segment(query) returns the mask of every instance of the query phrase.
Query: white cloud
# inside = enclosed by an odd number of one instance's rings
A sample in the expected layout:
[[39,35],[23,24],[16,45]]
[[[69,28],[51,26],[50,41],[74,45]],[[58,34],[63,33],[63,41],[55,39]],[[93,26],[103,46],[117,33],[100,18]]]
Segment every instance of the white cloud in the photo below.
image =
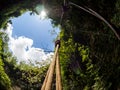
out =
[[23,36],[17,37],[16,38],[12,37],[12,30],[13,28],[11,24],[8,24],[8,26],[6,32],[8,35],[10,39],[9,42],[9,47],[13,54],[13,55],[17,57],[18,62],[23,61],[27,62],[25,63],[33,62],[31,63],[35,64],[35,62],[40,62],[47,61],[49,63],[52,58],[53,54],[54,53],[48,53],[46,54],[43,49],[39,48],[36,48],[32,46],[33,44],[33,40],[29,38]]

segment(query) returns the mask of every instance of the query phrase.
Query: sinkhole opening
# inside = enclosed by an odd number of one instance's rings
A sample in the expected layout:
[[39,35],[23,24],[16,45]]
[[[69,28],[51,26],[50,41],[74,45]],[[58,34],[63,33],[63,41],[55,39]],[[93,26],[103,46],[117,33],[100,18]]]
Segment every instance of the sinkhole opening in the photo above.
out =
[[38,14],[34,14],[29,11],[16,18],[13,18],[11,19],[12,23],[8,25],[7,32],[7,33],[9,37],[10,38],[8,44],[9,42],[9,48],[13,55],[17,58],[17,62],[20,63],[20,62],[31,63],[34,65],[39,62],[48,61],[48,64],[52,58],[54,49],[54,42],[55,40],[58,36],[60,32],[60,27],[56,27],[50,22],[52,21],[51,19],[47,17],[47,12],[44,10],[40,10],[42,11]]

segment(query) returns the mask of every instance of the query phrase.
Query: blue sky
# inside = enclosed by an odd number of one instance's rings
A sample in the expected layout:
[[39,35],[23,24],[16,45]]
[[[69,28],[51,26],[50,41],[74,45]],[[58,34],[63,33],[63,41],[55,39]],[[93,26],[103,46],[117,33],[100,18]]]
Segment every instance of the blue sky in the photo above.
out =
[[[59,33],[59,28],[53,28],[52,24],[50,19],[41,20],[39,16],[38,15],[34,15],[30,16],[29,12],[28,12],[17,18],[13,18],[12,20],[12,24],[8,24],[8,26],[6,32],[8,35],[10,39],[8,43],[9,45],[10,50],[17,59],[18,63],[22,61],[26,62],[27,63],[31,62],[35,65],[36,62],[41,62],[45,61],[45,63],[50,62],[54,53],[53,52],[47,53],[44,51],[54,51],[54,42],[53,42],[55,38],[56,38]],[[57,32],[55,33],[50,33],[55,30]]]
[[33,41],[33,46],[39,48],[54,50],[54,42],[53,42],[57,35],[55,34],[51,34],[52,30],[55,30],[57,33],[58,35],[59,29],[60,28],[53,28],[52,23],[51,25],[51,20],[49,19],[41,20],[39,16],[37,15],[30,15],[28,11],[27,13],[26,13],[21,16],[17,18],[12,19],[13,33],[13,37],[15,37],[24,36],[32,39]]

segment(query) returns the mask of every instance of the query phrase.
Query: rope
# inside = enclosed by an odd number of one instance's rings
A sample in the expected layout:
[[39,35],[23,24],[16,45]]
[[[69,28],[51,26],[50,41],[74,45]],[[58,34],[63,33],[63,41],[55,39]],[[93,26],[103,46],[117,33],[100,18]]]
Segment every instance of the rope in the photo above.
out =
[[61,16],[60,21],[60,25],[61,25],[64,13],[63,10]]
[[66,0],[64,0],[62,8],[62,11],[60,19],[60,25],[61,25],[63,17],[65,12],[64,7],[67,7],[68,4]]
[[71,2],[69,2],[69,4],[81,9],[90,14],[98,18],[108,25],[108,26],[114,33],[119,40],[120,40],[120,36],[119,33],[120,31],[117,30],[113,28],[113,26],[105,19],[99,14],[93,10],[87,7],[85,8]]
[[[55,67],[56,59],[58,63],[59,58],[58,60],[58,54],[59,44],[57,44],[55,52],[52,63],[50,65],[48,70],[44,81],[42,86],[41,90],[51,90],[52,83],[53,77]],[[60,76],[59,78],[61,79],[61,76],[59,75],[57,75],[57,77]],[[60,82],[57,83],[61,83],[61,81],[62,80],[59,80]],[[58,89],[56,90],[60,90],[62,89]],[[60,68],[59,65],[57,68],[59,67]],[[57,70],[61,70],[59,69],[57,69]],[[57,85],[61,86],[58,84],[57,84]],[[60,71],[59,72],[60,74]]]

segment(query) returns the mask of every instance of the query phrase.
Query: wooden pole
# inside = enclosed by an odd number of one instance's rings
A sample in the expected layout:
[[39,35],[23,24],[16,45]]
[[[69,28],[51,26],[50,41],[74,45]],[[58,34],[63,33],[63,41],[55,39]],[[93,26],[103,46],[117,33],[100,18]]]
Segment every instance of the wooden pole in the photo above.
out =
[[57,53],[56,66],[56,90],[62,90],[61,77],[61,72],[59,60],[59,54]]
[[56,60],[57,54],[59,47],[59,45],[57,44],[55,52],[52,63],[51,64],[47,73],[47,75],[45,79],[42,87],[41,90],[51,90],[51,88],[53,77],[54,71]]
[[41,90],[45,90],[46,85],[49,74],[52,64],[53,63],[51,63],[48,70],[44,81],[42,86]]

